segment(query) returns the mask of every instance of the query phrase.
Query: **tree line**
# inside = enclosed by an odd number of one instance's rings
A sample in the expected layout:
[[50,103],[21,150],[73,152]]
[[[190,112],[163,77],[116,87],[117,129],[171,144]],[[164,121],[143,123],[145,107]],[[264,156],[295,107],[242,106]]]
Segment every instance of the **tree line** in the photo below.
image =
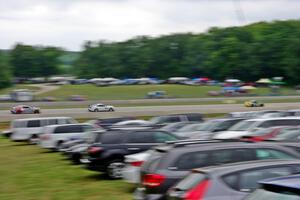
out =
[[[71,64],[73,68],[69,71],[82,78],[105,77],[129,78],[134,77],[152,77],[165,78],[175,76],[201,77],[206,76],[219,80],[230,77],[252,82],[262,77],[269,77],[282,76],[290,84],[297,84],[300,73],[300,20],[289,20],[287,21],[262,22],[240,27],[218,28],[211,28],[205,33],[196,34],[190,33],[174,34],[157,37],[140,36],[123,42],[93,41],[86,42],[77,59],[73,59]],[[21,76],[29,77],[46,76],[66,72],[61,69],[62,62],[61,58],[66,52],[59,48],[51,47],[40,47],[18,44],[9,52],[9,59],[1,59],[0,53],[0,67],[8,70],[0,70],[0,77]]]

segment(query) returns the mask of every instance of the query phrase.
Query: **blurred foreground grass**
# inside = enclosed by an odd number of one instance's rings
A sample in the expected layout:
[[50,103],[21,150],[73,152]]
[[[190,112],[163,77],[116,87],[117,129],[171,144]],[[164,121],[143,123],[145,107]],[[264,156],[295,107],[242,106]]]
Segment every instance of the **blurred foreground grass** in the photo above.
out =
[[18,142],[10,142],[7,138],[0,137],[0,199],[3,200],[127,200],[132,199],[132,186],[120,180],[108,180],[99,173],[87,171],[80,166],[71,165],[68,160],[65,160],[63,156],[58,153],[49,152],[36,146]]

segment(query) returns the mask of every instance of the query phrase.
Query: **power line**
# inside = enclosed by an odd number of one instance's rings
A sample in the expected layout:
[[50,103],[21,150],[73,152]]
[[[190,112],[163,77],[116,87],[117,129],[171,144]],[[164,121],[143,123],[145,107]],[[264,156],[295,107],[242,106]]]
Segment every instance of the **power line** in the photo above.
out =
[[246,17],[241,4],[240,0],[233,0],[234,5],[235,9],[235,10],[237,17],[238,20],[241,25],[246,23],[247,21],[246,22]]

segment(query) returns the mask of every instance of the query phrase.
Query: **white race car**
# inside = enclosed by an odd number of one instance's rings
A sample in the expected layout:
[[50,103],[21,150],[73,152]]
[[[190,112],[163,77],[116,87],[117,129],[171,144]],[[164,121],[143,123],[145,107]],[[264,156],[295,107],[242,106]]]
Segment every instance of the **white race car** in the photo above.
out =
[[115,111],[115,110],[114,106],[108,105],[106,105],[98,103],[99,104],[94,104],[89,106],[88,110],[91,112],[111,112]]

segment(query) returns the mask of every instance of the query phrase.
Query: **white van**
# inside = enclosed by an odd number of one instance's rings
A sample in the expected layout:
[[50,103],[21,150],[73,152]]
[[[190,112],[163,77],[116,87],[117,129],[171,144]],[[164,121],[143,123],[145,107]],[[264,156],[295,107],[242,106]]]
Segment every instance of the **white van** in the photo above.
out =
[[300,124],[300,117],[285,117],[281,118],[261,118],[246,120],[240,122],[233,126],[229,129],[226,131],[221,132],[213,137],[215,138],[213,139],[235,139],[247,135],[252,132],[262,128],[266,128],[278,126],[299,126]]
[[72,124],[77,123],[73,118],[67,117],[45,117],[41,118],[33,118],[17,119],[12,121],[11,124],[11,132],[10,139],[14,141],[24,141],[26,140],[37,139],[39,134],[43,133],[43,127],[45,126],[59,124]]
[[92,134],[96,129],[93,125],[89,124],[69,124],[67,125],[53,125],[44,127],[44,133],[40,135],[39,145],[43,148],[54,149],[59,150],[64,142],[69,140],[72,139],[83,139],[89,137],[89,134]]

